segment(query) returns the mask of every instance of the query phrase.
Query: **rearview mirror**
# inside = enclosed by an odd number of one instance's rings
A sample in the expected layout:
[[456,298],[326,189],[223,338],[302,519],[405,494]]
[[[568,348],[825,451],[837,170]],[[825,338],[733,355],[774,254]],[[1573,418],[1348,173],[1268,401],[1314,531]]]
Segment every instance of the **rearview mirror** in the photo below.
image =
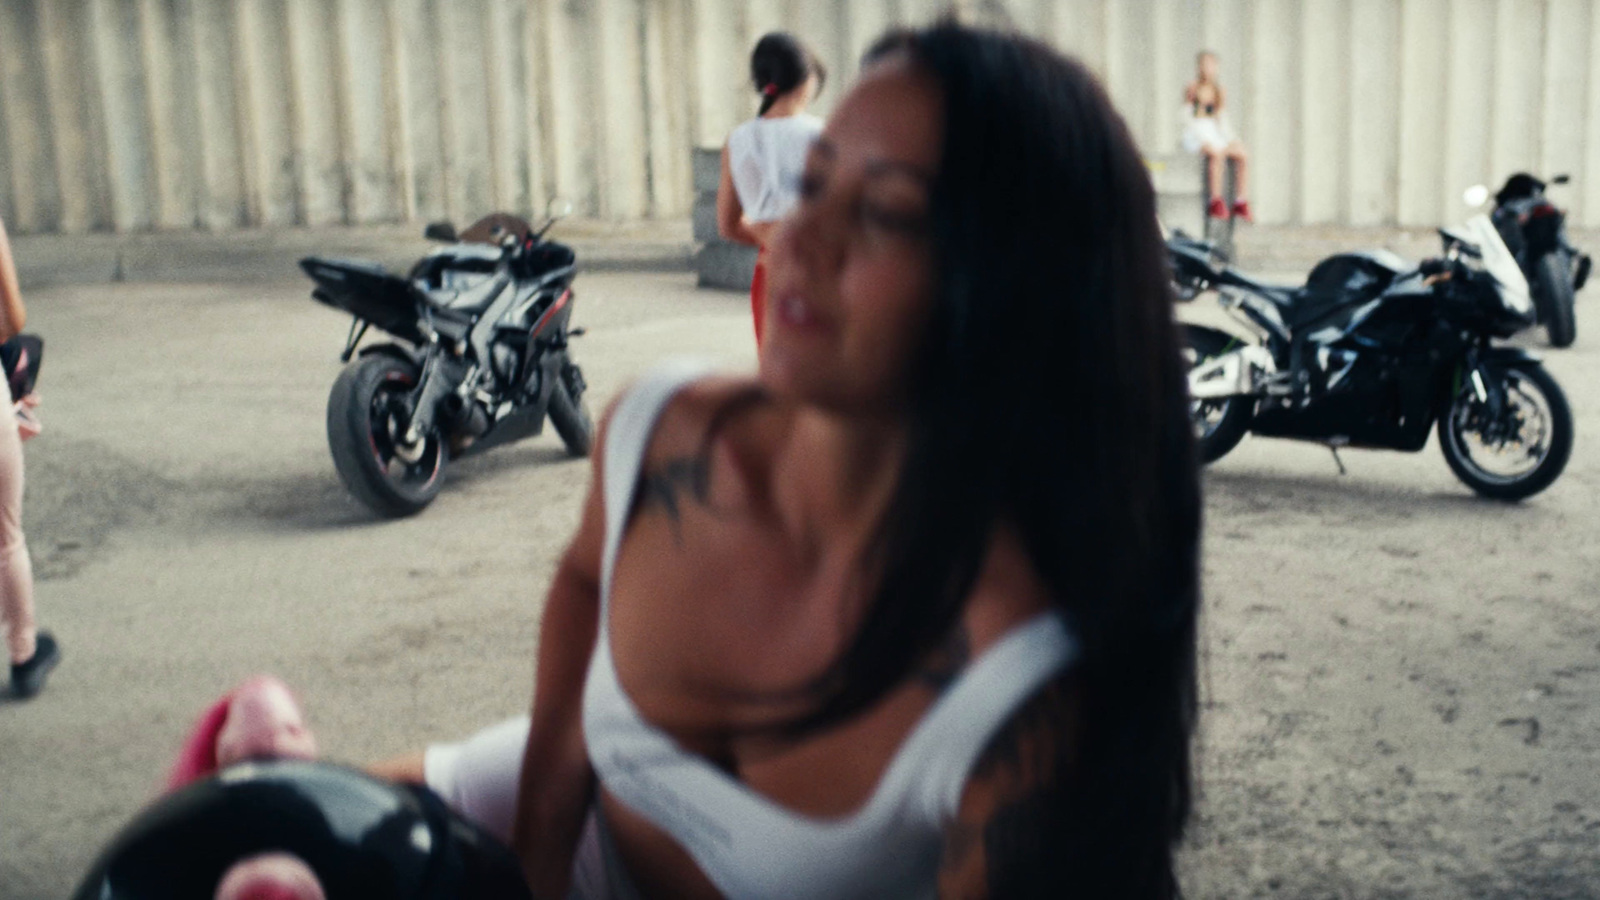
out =
[[1475,184],[1465,190],[1463,196],[1463,202],[1470,208],[1480,208],[1486,203],[1489,197],[1489,190],[1485,185]]
[[554,219],[560,219],[570,215],[573,210],[573,204],[568,200],[560,198],[555,198],[550,200],[547,206],[547,217]]
[[457,233],[452,223],[445,221],[431,223],[426,226],[423,235],[425,239],[449,243],[458,243]]

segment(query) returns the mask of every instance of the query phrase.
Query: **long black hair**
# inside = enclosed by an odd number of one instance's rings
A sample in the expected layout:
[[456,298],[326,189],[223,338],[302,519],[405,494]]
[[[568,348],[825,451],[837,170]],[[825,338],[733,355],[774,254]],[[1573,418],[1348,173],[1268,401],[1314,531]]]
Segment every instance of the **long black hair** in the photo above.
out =
[[1027,835],[991,836],[991,890],[1001,896],[1171,897],[1178,893],[1172,854],[1191,809],[1190,751],[1196,716],[1195,642],[1199,599],[1200,486],[1163,248],[1149,175],[1127,127],[1091,73],[1037,41],[944,22],[922,31],[891,33],[869,52],[867,60],[903,53],[943,90],[943,159],[931,193],[937,284],[931,328],[914,364],[909,450],[872,562],[882,578],[859,631],[825,678],[826,703],[804,726],[817,728],[861,711],[906,677],[955,627],[998,525],[1013,527],[1080,644],[1073,672],[1082,698],[1073,722],[1060,722],[1063,779],[1031,815]]
[[786,32],[771,32],[760,38],[752,52],[750,64],[751,78],[754,88],[763,97],[758,115],[764,115],[779,97],[803,85],[812,74],[817,76],[819,94],[826,80],[826,69],[820,61],[798,38]]

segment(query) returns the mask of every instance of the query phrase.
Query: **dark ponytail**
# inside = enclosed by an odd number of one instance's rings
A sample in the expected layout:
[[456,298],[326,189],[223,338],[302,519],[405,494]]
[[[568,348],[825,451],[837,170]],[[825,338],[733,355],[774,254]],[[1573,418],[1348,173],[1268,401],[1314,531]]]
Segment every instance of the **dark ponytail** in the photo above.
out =
[[778,98],[802,86],[811,75],[817,75],[819,93],[826,80],[826,70],[816,56],[791,34],[784,32],[772,32],[765,35],[757,42],[751,57],[751,76],[754,88],[763,97],[759,114],[765,115]]

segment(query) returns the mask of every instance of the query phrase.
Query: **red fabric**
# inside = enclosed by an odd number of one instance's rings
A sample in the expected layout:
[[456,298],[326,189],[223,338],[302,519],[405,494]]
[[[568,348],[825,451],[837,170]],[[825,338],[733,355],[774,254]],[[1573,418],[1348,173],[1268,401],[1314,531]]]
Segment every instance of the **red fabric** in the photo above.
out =
[[764,249],[758,255],[751,287],[751,303],[757,347],[759,351],[762,342],[766,301],[766,277],[764,261]]
[[216,747],[217,739],[227,719],[234,692],[230,691],[211,706],[199,717],[182,747],[168,777],[167,790],[176,790],[217,770]]

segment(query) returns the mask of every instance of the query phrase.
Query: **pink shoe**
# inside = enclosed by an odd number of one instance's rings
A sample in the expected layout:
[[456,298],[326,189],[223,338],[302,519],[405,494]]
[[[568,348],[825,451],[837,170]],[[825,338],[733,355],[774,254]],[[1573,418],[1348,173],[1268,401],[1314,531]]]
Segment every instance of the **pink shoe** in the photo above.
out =
[[1247,200],[1238,200],[1233,204],[1232,211],[1234,218],[1241,219],[1248,223],[1253,223],[1253,216],[1249,204]]
[[1207,213],[1210,218],[1220,219],[1224,219],[1228,218],[1228,208],[1224,201],[1220,198],[1214,198],[1210,200]]
[[183,746],[168,779],[168,789],[173,790],[239,761],[255,758],[315,759],[316,743],[305,725],[303,714],[289,689],[276,677],[261,675],[250,678],[207,709],[197,722]]
[[325,894],[318,878],[306,863],[296,856],[280,852],[259,855],[234,864],[224,875],[214,894],[215,900],[325,900]]

